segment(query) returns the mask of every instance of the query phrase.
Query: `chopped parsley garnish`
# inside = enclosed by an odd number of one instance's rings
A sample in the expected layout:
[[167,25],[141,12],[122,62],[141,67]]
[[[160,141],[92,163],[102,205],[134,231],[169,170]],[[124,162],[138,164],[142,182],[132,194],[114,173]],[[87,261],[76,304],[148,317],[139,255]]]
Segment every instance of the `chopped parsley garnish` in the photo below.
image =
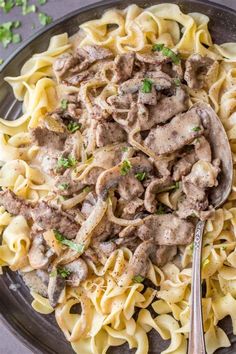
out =
[[201,130],[202,129],[198,126],[195,127],[194,128],[193,126],[192,131],[196,132]]
[[84,188],[83,191],[83,192],[87,193],[90,192],[91,188],[88,186]]
[[15,3],[14,0],[7,0],[5,1],[1,0],[0,3],[0,7],[2,7],[4,12],[6,13],[10,12],[10,10],[14,7]]
[[27,15],[27,14],[36,12],[36,6],[34,5],[28,5],[28,0],[23,0],[18,2],[18,6],[22,6],[22,13],[23,15]]
[[127,175],[130,170],[132,167],[132,166],[129,160],[128,161],[127,159],[123,161],[121,165],[120,172],[121,175],[123,176]]
[[146,177],[146,172],[140,172],[136,174],[135,173],[135,177],[140,181],[143,181]]
[[133,277],[133,282],[137,283],[141,283],[146,279],[140,275],[137,275]]
[[222,248],[221,246],[222,250],[226,250],[227,248],[227,246],[222,246]]
[[149,79],[145,78],[143,81],[141,88],[141,91],[144,93],[150,93],[152,89],[152,86],[153,82]]
[[63,157],[60,157],[57,162],[57,167],[60,168],[68,168],[72,167],[76,165],[77,161],[75,158],[68,156],[67,158]]
[[39,5],[43,5],[47,3],[47,0],[38,0]]
[[156,43],[158,44],[154,44],[152,47],[152,51],[159,51],[159,52],[163,50],[164,46],[164,44],[162,43]]
[[2,23],[0,26],[0,44],[1,42],[4,48],[5,48],[11,43],[17,43],[22,40],[19,34],[14,34],[12,30],[14,28],[18,28],[20,25],[20,21],[10,21],[8,22]]
[[69,184],[67,183],[60,183],[62,184],[58,185],[58,188],[61,190],[67,190],[69,188]]
[[125,146],[126,147],[122,147],[122,152],[127,152],[129,148]]
[[39,21],[43,26],[45,26],[51,23],[52,21],[52,17],[47,15],[48,14],[43,13],[39,13],[38,15]]
[[4,62],[4,61],[1,57],[0,59],[0,64],[1,66]]
[[65,268],[59,268],[58,267],[57,272],[62,278],[67,278],[71,273],[72,272]]
[[12,43],[16,44],[21,42],[21,36],[18,34],[14,34],[12,38]]
[[53,230],[54,232],[55,237],[57,241],[66,246],[67,246],[73,250],[74,250],[79,253],[82,253],[84,249],[84,245],[80,244],[78,244],[70,240],[69,240],[64,236],[57,230]]
[[78,123],[76,122],[72,121],[67,125],[67,129],[72,133],[73,133],[80,129],[82,125],[80,124],[82,123]]
[[63,278],[67,278],[71,273],[70,271],[65,268],[59,268],[55,270],[50,273],[50,277],[57,277],[55,276],[59,275]]
[[61,108],[64,110],[66,110],[68,106],[68,100],[66,99],[62,99],[61,102]]
[[174,81],[174,82],[176,86],[180,86],[181,84],[181,80],[179,78],[175,78]]
[[49,275],[51,277],[56,277],[57,275],[57,270],[52,271]]
[[160,204],[157,209],[156,212],[157,215],[161,215],[166,214],[166,209],[164,205],[162,204]]
[[167,56],[168,57],[172,60],[174,64],[179,64],[180,62],[180,57],[173,51],[169,48],[165,47],[162,50],[163,55]]
[[13,22],[13,27],[15,28],[19,28],[21,25],[21,21],[18,20]]
[[169,48],[164,46],[164,44],[154,44],[152,48],[153,51],[157,51],[162,52],[163,55],[169,57],[175,65],[180,63],[180,59],[179,55],[174,52],[174,51]]
[[176,190],[179,189],[179,181],[178,181],[173,184],[169,186],[164,188],[159,191],[160,193],[165,192],[172,190]]

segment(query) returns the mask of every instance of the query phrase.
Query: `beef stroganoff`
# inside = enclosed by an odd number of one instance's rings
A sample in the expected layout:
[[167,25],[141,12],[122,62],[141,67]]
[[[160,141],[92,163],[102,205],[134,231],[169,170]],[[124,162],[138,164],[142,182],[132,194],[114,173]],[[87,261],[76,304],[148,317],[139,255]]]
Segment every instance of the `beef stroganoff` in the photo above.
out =
[[161,4],[144,9],[132,5],[123,10],[111,9],[98,19],[82,24],[77,34],[70,38],[66,33],[52,37],[48,49],[42,53],[35,54],[24,64],[19,77],[7,77],[6,81],[12,86],[16,98],[23,102],[23,115],[15,121],[0,120],[0,158],[2,165],[0,172],[0,222],[2,238],[0,249],[0,264],[20,273],[33,298],[32,307],[43,315],[55,312],[56,321],[76,353],[106,353],[109,347],[126,343],[140,354],[148,353],[148,332],[154,328],[164,340],[171,339],[169,347],[161,353],[186,353],[190,314],[189,302],[194,228],[198,219],[207,220],[203,244],[202,278],[206,289],[203,298],[203,316],[207,353],[213,353],[217,348],[230,346],[229,340],[217,322],[229,315],[236,335],[235,310],[236,239],[234,231],[236,220],[235,185],[227,202],[222,209],[214,210],[208,197],[210,190],[218,185],[222,161],[213,158],[213,142],[210,138],[211,120],[217,113],[226,128],[234,159],[236,133],[235,126],[235,100],[236,43],[213,44],[208,28],[209,17],[199,13],[183,14],[176,4]]

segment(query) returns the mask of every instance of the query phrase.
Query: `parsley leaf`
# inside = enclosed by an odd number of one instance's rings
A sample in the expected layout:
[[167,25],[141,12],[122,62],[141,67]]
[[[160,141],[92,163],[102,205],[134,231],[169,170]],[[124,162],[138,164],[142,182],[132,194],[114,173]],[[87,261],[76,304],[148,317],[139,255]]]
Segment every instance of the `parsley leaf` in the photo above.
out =
[[163,55],[167,56],[168,57],[172,60],[174,64],[179,64],[180,62],[180,57],[173,51],[169,48],[165,47],[162,50]]
[[126,147],[122,147],[122,152],[127,152],[129,148],[125,146]]
[[76,165],[77,161],[76,159],[70,156],[66,157],[68,158],[62,157],[60,157],[57,162],[57,167],[60,168],[65,167],[63,168],[68,168],[72,167]]
[[68,100],[66,99],[62,99],[61,102],[61,108],[64,110],[66,110],[68,106]]
[[18,43],[21,39],[20,35],[17,35],[13,33],[12,28],[13,28],[19,25],[17,21],[13,22],[9,21],[9,22],[2,23],[0,26],[0,44],[1,42],[3,46],[5,49],[8,45],[9,44],[13,42],[14,43]]
[[146,172],[140,172],[136,174],[135,173],[135,177],[140,181],[143,181],[146,177]]
[[12,8],[13,8],[15,4],[14,0],[7,0],[5,1],[0,1],[0,7],[2,7],[4,12],[6,13],[10,12]]
[[62,278],[67,278],[71,273],[72,272],[65,268],[59,268],[58,267],[57,272]]
[[72,121],[67,125],[67,129],[72,133],[73,133],[80,129],[82,125],[79,123]]
[[156,212],[157,215],[161,215],[166,214],[166,210],[164,205],[162,204],[160,204],[157,209]]
[[123,161],[121,165],[120,172],[121,175],[123,176],[127,175],[130,170],[132,167],[132,166],[129,160],[128,161],[127,159]]
[[80,244],[78,244],[70,240],[69,240],[64,236],[57,230],[54,230],[53,229],[56,240],[62,244],[67,246],[73,250],[74,250],[79,253],[82,253],[84,249],[84,245]]
[[166,192],[172,190],[180,189],[179,188],[179,181],[178,181],[173,184],[160,190],[159,189],[159,193]]
[[22,6],[24,2],[23,0],[15,0],[15,5],[18,6]]
[[38,0],[39,5],[43,5],[47,3],[47,0]]
[[44,26],[45,26],[51,23],[52,21],[52,17],[47,15],[48,14],[43,13],[39,13],[38,16],[39,22]]
[[21,22],[18,20],[13,22],[13,27],[16,28],[17,28],[21,26]]
[[149,79],[145,78],[143,81],[141,88],[141,91],[144,93],[150,93],[152,89],[152,86],[153,82]]
[[21,36],[18,34],[14,34],[12,37],[12,43],[16,44],[21,42]]
[[140,275],[137,275],[133,277],[133,282],[137,283],[141,283],[146,279]]
[[1,66],[4,62],[4,61],[1,57],[0,59],[0,64]]
[[159,51],[159,52],[163,50],[164,46],[164,44],[162,43],[156,43],[158,44],[154,44],[152,47],[152,51]]
[[182,85],[181,84],[181,80],[178,78],[176,78],[173,80],[175,85],[178,86]]
[[193,126],[192,131],[196,132],[201,130],[202,129],[198,126],[195,127],[194,128]]
[[67,190],[69,187],[69,183],[62,183],[58,185],[58,189],[63,190]]

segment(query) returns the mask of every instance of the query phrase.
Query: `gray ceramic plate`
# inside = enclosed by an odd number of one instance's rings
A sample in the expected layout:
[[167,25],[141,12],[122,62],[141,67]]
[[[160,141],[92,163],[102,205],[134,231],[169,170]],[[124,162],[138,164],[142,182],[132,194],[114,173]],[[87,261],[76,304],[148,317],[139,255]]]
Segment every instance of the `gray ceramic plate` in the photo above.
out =
[[[49,353],[66,354],[73,353],[73,351],[61,332],[56,323],[53,315],[44,316],[37,313],[31,308],[30,304],[32,300],[27,288],[23,283],[19,275],[8,270],[0,278],[0,311],[2,320],[19,339],[36,354],[41,353],[45,354]],[[164,1],[144,1],[140,0],[112,1],[107,0],[90,6],[68,15],[40,32],[35,36],[31,38],[15,53],[11,56],[5,64],[0,75],[0,116],[9,119],[16,119],[20,114],[21,108],[21,104],[15,100],[10,87],[2,80],[6,76],[14,76],[18,75],[24,62],[35,53],[45,50],[48,45],[51,36],[67,31],[72,36],[78,29],[80,24],[88,20],[100,17],[105,10],[111,7],[115,7],[122,8],[134,2],[141,6],[147,7]],[[231,10],[221,6],[205,1],[176,0],[171,2],[177,3],[185,13],[192,12],[202,12],[210,17],[210,28],[214,41],[219,44],[228,41],[232,42],[236,40],[236,13]],[[154,332],[150,334],[150,349],[149,353],[158,354],[168,345]],[[230,321],[226,319],[221,324],[229,335],[232,344],[231,348],[221,349],[217,353],[236,353],[236,339],[233,335]],[[121,348],[111,348],[108,352],[114,354],[135,352],[129,350],[126,345]],[[9,290],[9,286],[16,283],[20,284],[20,288],[16,291]]]

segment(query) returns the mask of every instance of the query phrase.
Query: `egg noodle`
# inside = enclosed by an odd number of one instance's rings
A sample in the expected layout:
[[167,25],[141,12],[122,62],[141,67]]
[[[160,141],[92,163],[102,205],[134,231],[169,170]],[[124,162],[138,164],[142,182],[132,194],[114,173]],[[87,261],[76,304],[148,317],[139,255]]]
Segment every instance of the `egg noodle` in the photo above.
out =
[[[178,354],[187,352],[187,341],[190,325],[190,311],[189,300],[191,285],[191,272],[192,246],[188,245],[184,250],[181,269],[171,262],[160,268],[151,264],[148,277],[159,289],[145,288],[142,283],[133,283],[131,279],[124,276],[124,271],[131,260],[132,252],[126,248],[115,250],[106,261],[104,265],[96,266],[92,262],[88,265],[93,271],[93,275],[76,288],[66,287],[55,310],[56,321],[76,353],[90,354],[104,354],[110,346],[118,346],[128,342],[129,348],[136,348],[136,354],[148,354],[149,346],[147,333],[154,328],[164,340],[170,340],[169,346],[161,354]],[[213,44],[208,28],[209,18],[203,14],[197,13],[183,14],[177,5],[166,3],[143,9],[133,4],[123,10],[111,9],[105,12],[101,18],[84,23],[80,27],[82,33],[79,46],[98,44],[110,49],[116,54],[132,51],[139,52],[147,52],[156,43],[164,43],[167,47],[176,49],[184,59],[194,53],[198,53],[216,60],[218,64],[207,83],[208,87],[197,91],[189,89],[192,104],[203,101],[212,105],[225,127],[232,149],[233,161],[236,162],[236,43]],[[0,120],[0,159],[4,164],[0,171],[0,185],[9,188],[18,196],[31,201],[36,201],[47,195],[50,190],[50,181],[32,162],[37,154],[37,147],[30,146],[29,129],[37,127],[47,113],[52,111],[57,107],[61,88],[53,74],[52,66],[58,56],[66,52],[71,52],[73,43],[64,32],[51,38],[48,49],[42,53],[35,54],[24,64],[19,77],[7,77],[6,80],[12,87],[15,97],[23,103],[23,115],[15,121]],[[202,277],[206,287],[203,299],[203,318],[207,353],[211,354],[218,348],[231,346],[225,331],[218,326],[218,322],[226,316],[231,316],[233,332],[236,336],[236,183],[235,178],[231,194],[225,205],[215,213],[214,219],[207,221],[203,244],[203,252]],[[27,256],[31,244],[30,226],[23,216],[12,216],[0,206],[0,229],[2,236],[0,251],[0,265],[9,267],[14,271],[28,272],[31,268]],[[104,70],[104,82],[89,81],[89,85],[104,87],[96,102],[106,108],[106,98],[116,92],[113,85],[107,78]],[[47,299],[32,291],[33,300],[32,307],[41,314],[51,314],[54,310]],[[161,195],[162,203],[170,206],[177,201],[168,192]],[[108,210],[110,217],[115,217],[105,201],[101,217]],[[81,313],[76,313],[70,309],[77,304],[81,304]],[[89,98],[84,84],[84,94],[87,98],[89,110]],[[156,314],[150,313],[150,305]]]

